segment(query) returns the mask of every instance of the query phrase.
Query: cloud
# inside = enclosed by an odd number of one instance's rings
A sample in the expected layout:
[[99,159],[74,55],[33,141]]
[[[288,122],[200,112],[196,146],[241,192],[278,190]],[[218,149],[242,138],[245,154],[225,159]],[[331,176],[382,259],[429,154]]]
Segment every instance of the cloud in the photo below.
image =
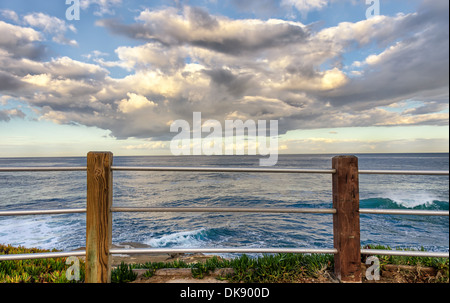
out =
[[408,109],[403,112],[404,114],[413,115],[421,115],[441,112],[445,110],[448,110],[449,106],[448,102],[430,102],[428,103],[423,105],[415,108]]
[[0,70],[0,92],[4,92],[13,91],[17,90],[23,87],[23,83],[21,82],[19,78],[4,72]]
[[106,62],[102,60],[98,60],[98,63],[105,66],[117,66],[122,67],[128,70],[137,69],[160,69],[168,72],[173,69],[177,70],[185,66],[185,55],[181,49],[168,48],[158,43],[147,43],[143,45],[135,47],[119,47],[116,52],[120,61],[114,62]]
[[299,12],[303,13],[307,13],[314,10],[320,10],[327,6],[329,1],[325,0],[282,0],[281,4],[282,6],[291,7],[295,7]]
[[182,15],[178,14],[178,9],[170,8],[157,11],[145,10],[135,19],[140,22],[129,25],[123,24],[114,19],[99,20],[96,24],[105,27],[114,33],[126,36],[130,38],[146,41],[158,42],[164,45],[179,46],[188,45],[226,54],[237,55],[250,52],[256,52],[276,47],[287,43],[294,44],[304,41],[308,34],[306,29],[302,24],[277,20],[262,21],[258,20],[232,20],[225,17],[211,15],[202,9],[198,8],[185,7]]
[[70,30],[75,33],[76,29],[73,24],[67,25],[65,21],[60,19],[56,17],[50,16],[43,13],[33,13],[27,15],[23,17],[24,22],[29,25],[36,28],[41,29],[45,33],[52,35],[52,40],[57,43],[70,45],[74,46],[78,45],[75,40],[71,40],[65,37],[66,32]]
[[124,113],[128,113],[140,110],[147,108],[152,108],[157,106],[158,105],[149,100],[144,96],[138,95],[134,93],[127,93],[128,99],[124,99],[119,102],[118,105],[118,110]]
[[348,82],[332,91],[318,94],[319,99],[328,101],[333,107],[350,107],[354,110],[368,110],[377,106],[384,106],[408,99],[434,103],[435,101],[448,102],[449,61],[448,54],[449,50],[448,41],[448,14],[439,7],[422,7],[416,13],[406,14],[400,14],[394,17],[381,16],[355,23],[342,23],[335,27],[325,29],[318,33],[315,37],[321,41],[328,41],[329,47],[342,53],[364,49],[365,45],[376,44],[383,48],[382,52],[369,54],[365,60],[354,62],[347,68],[359,76],[350,78]]
[[[41,26],[35,29],[13,25],[0,21],[0,91],[12,97],[27,101],[42,117],[58,123],[79,124],[107,129],[117,138],[154,138],[158,140],[168,139],[170,121],[181,119],[191,122],[193,111],[202,112],[203,119],[215,119],[222,123],[227,119],[278,120],[280,134],[290,130],[358,126],[437,125],[448,125],[448,46],[448,19],[439,7],[420,8],[416,13],[382,16],[358,22],[345,22],[329,28],[318,29],[296,22],[277,19],[234,19],[212,14],[204,9],[186,6],[178,8],[143,9],[130,25],[115,19],[102,19],[96,23],[114,34],[133,39],[132,45],[119,45],[109,57],[100,52],[91,52],[87,63],[64,56],[46,60],[32,55],[39,47],[46,28]],[[386,107],[406,100],[420,101],[420,105],[410,109],[395,111]],[[113,78],[108,71],[112,67],[121,67],[128,73],[124,76]],[[366,58],[358,58],[358,63],[346,63],[344,59],[353,53],[366,54]]]
[[3,51],[3,55],[5,55],[17,58],[20,57],[24,57],[32,59],[37,59],[42,57],[46,49],[39,43],[43,39],[41,34],[33,29],[28,27],[23,27],[11,24],[5,22],[0,20],[0,51],[4,50]]
[[[241,11],[248,12],[258,15],[265,16],[270,16],[275,14],[280,15],[286,14],[290,17],[294,18],[295,10],[301,14],[302,18],[306,18],[308,13],[315,11],[319,11],[324,9],[329,6],[330,2],[334,2],[337,0],[280,0],[248,0],[244,1],[236,0],[232,0],[231,2],[235,7]],[[340,0],[341,3],[344,0]]]
[[9,99],[13,98],[12,97],[7,95],[4,95],[0,97],[0,105],[4,105],[8,104]]
[[[0,93],[28,102],[35,110],[39,111],[44,115],[50,111],[58,111],[62,112],[77,111],[85,113],[100,109],[103,105],[93,102],[93,95],[102,89],[100,83],[106,80],[108,71],[99,66],[74,60],[68,57],[58,57],[47,61],[43,61],[46,48],[42,45],[43,39],[42,34],[34,29],[10,24],[0,21]],[[40,19],[28,19],[28,23],[44,28],[40,21],[48,19],[44,18]],[[53,31],[52,26],[59,23],[50,23],[48,31]],[[73,121],[61,120],[62,124]],[[37,13],[36,17],[43,17]],[[61,114],[60,117],[68,115]]]
[[101,57],[107,56],[110,54],[103,52],[102,52],[98,50],[94,50],[88,54],[85,54],[81,56],[88,59],[88,60],[93,59],[97,59]]
[[99,9],[93,13],[95,14],[93,15],[102,16],[106,14],[113,15],[115,14],[115,12],[113,8],[118,6],[122,4],[122,0],[80,0],[80,5],[82,9],[87,9],[91,6],[95,6]]
[[26,115],[20,110],[18,109],[11,109],[9,110],[0,110],[0,122],[7,122],[14,118],[25,118]]
[[5,9],[1,10],[0,9],[0,14],[5,18],[13,21],[17,23],[19,22],[19,17],[16,12],[11,10]]
[[55,58],[50,61],[43,64],[44,71],[46,71],[57,77],[63,77],[73,79],[87,79],[91,80],[96,79],[104,79],[108,72],[108,71],[98,66],[98,65],[86,63],[74,60],[68,57],[64,56],[64,57]]

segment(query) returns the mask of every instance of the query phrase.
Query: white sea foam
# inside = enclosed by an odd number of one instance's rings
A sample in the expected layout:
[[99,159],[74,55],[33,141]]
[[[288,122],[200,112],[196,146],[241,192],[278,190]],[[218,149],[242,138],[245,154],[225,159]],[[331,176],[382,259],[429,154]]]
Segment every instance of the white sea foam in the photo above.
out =
[[[71,244],[76,242],[81,239],[71,239],[67,236],[74,233],[74,229],[80,229],[81,232],[82,224],[79,222],[75,223],[76,227],[72,224],[66,224],[64,220],[37,216],[33,217],[11,218],[0,220],[0,243],[5,244],[10,244],[14,246],[34,247],[42,249],[66,249],[68,242]],[[83,233],[81,233],[80,238],[84,237]]]
[[433,201],[438,201],[443,200],[435,195],[425,192],[404,191],[401,193],[387,193],[382,197],[387,197],[399,205],[408,208],[412,208],[420,206],[425,206],[433,203]]
[[203,234],[205,233],[206,229],[202,228],[203,229],[192,230],[194,231],[179,232],[166,235],[159,237],[149,239],[146,241],[144,243],[156,248],[168,247],[175,248],[192,248],[201,247],[205,245],[205,240],[201,239]]
[[26,247],[53,248],[57,243],[57,239],[54,239],[53,231],[44,220],[33,218],[27,218],[25,219],[9,219],[0,221],[0,230],[2,231],[0,234],[0,243],[15,245],[21,245]]

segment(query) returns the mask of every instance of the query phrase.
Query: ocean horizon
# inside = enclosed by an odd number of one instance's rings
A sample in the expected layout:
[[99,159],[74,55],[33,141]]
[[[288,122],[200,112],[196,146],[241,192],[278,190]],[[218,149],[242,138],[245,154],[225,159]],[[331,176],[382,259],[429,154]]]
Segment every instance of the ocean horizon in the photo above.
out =
[[[331,175],[226,173],[149,172],[125,172],[115,171],[113,182],[113,206],[118,207],[257,207],[332,208]],[[135,242],[161,248],[277,247],[282,248],[333,248],[332,215],[319,214],[157,213],[113,213],[113,243]],[[0,172],[0,210],[30,210],[86,207],[86,172]],[[449,210],[449,176],[422,176],[360,175],[360,208]],[[376,244],[405,248],[424,248],[431,251],[449,252],[449,218],[394,215],[377,215],[361,214],[361,245]],[[0,217],[0,243],[50,249],[70,250],[85,246],[85,214],[65,214],[9,217]],[[259,167],[260,156],[114,156],[114,166]],[[359,159],[359,170],[449,170],[449,153],[393,153],[387,154],[355,154]],[[0,159],[0,167],[35,166],[86,166],[86,157],[12,157]],[[337,154],[300,154],[292,155],[280,154],[276,168],[331,169],[331,159]]]

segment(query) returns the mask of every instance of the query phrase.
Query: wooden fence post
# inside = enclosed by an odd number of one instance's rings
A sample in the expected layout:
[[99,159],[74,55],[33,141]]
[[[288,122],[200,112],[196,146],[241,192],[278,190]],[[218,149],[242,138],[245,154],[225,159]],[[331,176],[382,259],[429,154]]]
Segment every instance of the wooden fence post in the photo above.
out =
[[333,175],[332,181],[333,195],[333,206],[337,211],[333,216],[334,247],[338,250],[335,259],[335,274],[341,282],[345,282],[358,283],[362,282],[361,271],[360,223],[359,216],[359,185],[358,158],[354,156],[337,156],[332,159],[332,168],[337,170]]
[[112,236],[112,216],[111,212],[112,200],[112,173],[111,168],[113,160],[113,154],[109,152],[90,152],[87,156],[87,204],[86,227],[86,262],[85,283],[109,283],[110,279],[111,263],[109,251],[111,246]]

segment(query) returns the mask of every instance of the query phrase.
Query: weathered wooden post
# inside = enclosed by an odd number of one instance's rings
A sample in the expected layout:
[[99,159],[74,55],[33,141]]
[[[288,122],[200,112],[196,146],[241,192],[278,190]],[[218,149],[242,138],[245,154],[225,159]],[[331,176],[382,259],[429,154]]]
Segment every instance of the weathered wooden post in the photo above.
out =
[[87,204],[86,227],[86,262],[85,283],[109,283],[111,266],[109,250],[110,250],[112,238],[112,216],[111,212],[112,202],[112,173],[111,168],[113,160],[113,154],[109,152],[90,152],[87,156]]
[[359,185],[358,158],[354,156],[337,156],[332,159],[332,168],[337,170],[333,175],[332,183],[333,195],[333,207],[337,210],[333,217],[334,241],[334,246],[337,251],[335,258],[335,274],[341,282],[359,283],[362,281],[361,272],[360,222],[359,213]]

